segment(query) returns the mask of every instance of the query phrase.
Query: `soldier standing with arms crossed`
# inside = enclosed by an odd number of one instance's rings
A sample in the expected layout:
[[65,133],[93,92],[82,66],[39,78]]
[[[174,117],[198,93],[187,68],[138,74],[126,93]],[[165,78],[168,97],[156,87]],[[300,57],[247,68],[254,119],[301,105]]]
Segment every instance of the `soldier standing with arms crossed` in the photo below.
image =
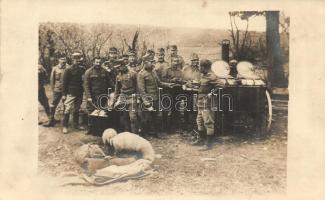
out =
[[80,106],[82,102],[83,96],[83,78],[85,71],[85,67],[81,65],[81,53],[72,53],[72,65],[66,68],[63,75],[63,82],[62,99],[64,102],[65,111],[64,109],[63,128],[63,133],[66,134],[68,133],[68,129],[69,117],[71,110],[73,114],[73,127],[76,129],[83,129],[82,127],[78,127],[79,125],[79,112]]

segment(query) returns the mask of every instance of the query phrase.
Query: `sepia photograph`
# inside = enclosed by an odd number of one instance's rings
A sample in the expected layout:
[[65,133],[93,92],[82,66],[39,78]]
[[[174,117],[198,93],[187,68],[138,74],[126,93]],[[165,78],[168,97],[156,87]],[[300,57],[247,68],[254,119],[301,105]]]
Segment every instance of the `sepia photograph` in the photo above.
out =
[[[40,175],[54,176],[58,185],[76,190],[98,190],[105,193],[124,192],[133,192],[137,194],[192,194],[275,193],[285,194],[286,190],[287,132],[288,115],[289,37],[290,17],[283,11],[267,11],[227,11],[224,16],[228,24],[225,29],[153,26],[140,24],[70,23],[44,22],[39,24],[38,96],[39,106],[39,133],[38,168]],[[99,188],[91,186],[103,186]]]
[[132,199],[166,199],[279,200],[325,200],[325,159],[324,108],[325,97],[323,90],[325,71],[324,65],[325,27],[322,22],[325,16],[324,1],[285,1],[226,0],[136,0],[68,0],[45,1],[33,0],[0,0],[0,200],[23,199],[43,200]]

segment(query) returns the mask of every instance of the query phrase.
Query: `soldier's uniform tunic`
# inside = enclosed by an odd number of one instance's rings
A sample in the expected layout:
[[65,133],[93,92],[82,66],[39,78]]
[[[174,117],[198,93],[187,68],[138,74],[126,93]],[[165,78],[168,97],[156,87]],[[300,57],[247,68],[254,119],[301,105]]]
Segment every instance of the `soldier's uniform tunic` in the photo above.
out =
[[197,120],[198,131],[202,131],[206,130],[206,134],[209,135],[213,135],[214,133],[215,117],[215,113],[212,109],[216,104],[216,99],[214,95],[213,95],[209,97],[208,95],[211,91],[211,90],[216,88],[217,86],[221,87],[222,84],[219,79],[215,76],[213,72],[212,73],[211,71],[206,74],[201,74],[200,81],[200,86],[198,92],[198,98],[197,105],[198,109]]
[[183,69],[184,65],[185,67],[185,62],[182,56],[178,55],[174,56],[169,55],[167,59],[166,58],[167,62],[171,63],[172,62],[172,58],[175,57],[177,57],[179,61],[179,63],[180,63],[178,68],[181,69]]
[[[87,101],[87,111],[89,116],[96,108],[103,109],[107,106],[107,96],[109,91],[108,90],[112,91],[113,89],[112,87],[113,83],[112,83],[110,75],[108,71],[101,67],[97,67],[99,68],[93,66],[93,67],[90,68],[85,72],[84,85],[85,94],[87,99],[90,98],[92,99],[92,102]],[[92,131],[92,127],[93,125],[88,116],[88,131],[90,132]]]
[[199,70],[199,66],[192,66],[188,64],[182,69],[183,73],[183,76],[184,80],[189,80],[187,81],[195,80],[199,80],[201,75],[200,71]]
[[[124,123],[124,129],[123,131],[127,130],[131,130],[134,134],[138,132],[138,124],[137,109],[138,111],[137,104],[137,98],[136,94],[137,90],[137,76],[135,71],[129,70],[128,68],[126,72],[121,72],[117,75],[116,79],[115,90],[115,98],[114,102],[120,102],[118,107],[117,108],[117,109],[121,109],[122,113],[122,118],[121,122]],[[126,123],[129,121],[131,123]]]
[[[181,116],[180,109],[181,109],[180,105],[180,99],[177,99],[178,95],[183,94],[181,83],[178,83],[179,85],[172,88],[167,88],[167,93],[172,97],[172,101],[171,108],[168,118],[168,121],[173,128],[175,128],[182,122],[181,124],[183,125],[183,117]],[[162,80],[169,83],[176,83],[175,80],[182,81],[183,79],[183,74],[181,69],[177,68],[169,67],[166,71],[164,76]]]
[[[142,111],[140,107],[141,106],[138,106],[141,101],[141,99],[137,94],[137,105],[136,109],[137,115],[137,121],[138,121],[136,125],[137,125],[139,131],[140,128],[141,130],[141,123],[138,123],[141,121]],[[136,62],[134,63],[129,63],[127,66],[129,70],[135,72],[137,74],[143,69],[143,65],[141,65],[141,63]],[[137,89],[138,91],[138,88]]]
[[[100,103],[98,100],[101,96],[108,95],[108,90],[113,91],[111,78],[109,72],[104,69],[105,68],[99,67],[97,68],[93,66],[86,71],[85,74],[84,86],[85,94],[87,98],[91,98],[94,105],[96,105],[99,109],[100,105],[97,104]],[[87,105],[87,110],[89,114],[95,109],[94,106],[89,103]],[[106,106],[104,102],[102,102],[101,106]],[[105,100],[105,98],[102,99]]]
[[158,61],[155,65],[154,71],[155,70],[158,76],[162,81],[163,79],[163,78],[166,74],[167,69],[170,67],[169,63],[165,61],[161,62]]
[[[165,77],[167,69],[170,67],[169,63],[165,61],[158,61],[155,65],[154,71],[155,71],[159,79],[163,81],[164,76]],[[168,116],[169,111],[163,111],[161,112],[162,118],[162,127],[163,131],[166,131],[170,126],[170,122]],[[161,91],[162,95],[164,95],[168,94],[168,90],[167,88],[163,88]],[[163,105],[162,106],[166,107],[168,106],[168,102],[167,102],[161,101],[163,102],[159,102]]]
[[130,62],[127,66],[130,71],[134,71],[134,72],[138,73],[142,70],[143,66],[141,65],[137,65],[136,63],[132,64]]
[[50,83],[52,88],[53,94],[53,99],[50,105],[51,109],[53,109],[53,111],[52,113],[54,118],[55,110],[60,101],[62,96],[63,82],[63,75],[67,65],[63,66],[59,65],[52,67],[52,70],[50,78]]
[[110,60],[107,62],[103,63],[103,66],[102,67],[109,72],[111,81],[113,85],[112,86],[115,90],[115,85],[116,77],[118,73],[116,68],[115,66],[119,64],[116,61]]
[[[187,102],[189,110],[184,112],[184,119],[186,124],[188,124],[188,129],[191,129],[196,126],[196,121],[195,119],[197,115],[197,112],[195,107],[196,101],[194,94],[196,94],[192,91],[184,91],[188,98],[187,97]],[[183,77],[185,81],[192,81],[194,80],[199,81],[201,74],[199,70],[199,66],[192,66],[188,64],[183,68]]]
[[151,130],[158,129],[156,128],[161,129],[162,128],[160,123],[161,117],[161,112],[159,112],[159,101],[158,103],[159,97],[159,86],[163,86],[164,87],[170,85],[168,84],[160,81],[159,77],[158,76],[154,70],[150,71],[145,69],[142,69],[137,76],[138,90],[144,104],[151,104],[152,102],[152,105],[155,111],[144,111],[143,114],[144,119],[142,119],[142,127],[145,129],[150,129],[149,126],[151,126]]
[[[72,110],[73,114],[73,118],[74,126],[77,126],[79,121],[79,111],[83,98],[83,78],[85,71],[85,67],[81,65],[74,65],[74,64],[66,68],[63,75],[63,86],[62,95],[67,97],[64,103],[65,109],[63,114],[68,115]],[[68,123],[68,119],[67,117],[64,121],[64,126],[67,127]]]

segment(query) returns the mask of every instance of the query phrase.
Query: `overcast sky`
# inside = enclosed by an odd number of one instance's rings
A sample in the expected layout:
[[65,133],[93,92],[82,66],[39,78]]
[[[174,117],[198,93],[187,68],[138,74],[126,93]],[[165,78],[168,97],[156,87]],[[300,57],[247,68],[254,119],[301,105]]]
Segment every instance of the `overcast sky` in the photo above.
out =
[[[39,18],[40,21],[85,22],[95,22],[121,24],[143,24],[160,26],[183,27],[214,28],[213,29],[230,29],[228,11],[243,10],[243,8],[234,8],[234,3],[230,4],[224,3],[221,4],[214,1],[208,1],[204,3],[206,1],[160,1],[158,4],[157,1],[133,1],[126,0],[116,1],[94,1],[97,3],[92,3],[81,1],[65,1],[61,5],[60,1],[49,2],[38,4],[40,13]],[[249,30],[265,31],[265,18],[263,17],[255,17],[250,19]],[[239,19],[238,22],[240,28],[245,28],[245,22]]]

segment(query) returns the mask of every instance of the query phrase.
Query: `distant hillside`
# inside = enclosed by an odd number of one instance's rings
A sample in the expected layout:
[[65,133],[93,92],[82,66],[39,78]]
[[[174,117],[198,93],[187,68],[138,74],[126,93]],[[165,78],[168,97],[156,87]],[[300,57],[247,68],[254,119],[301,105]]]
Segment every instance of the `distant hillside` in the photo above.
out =
[[[46,33],[48,29],[58,33],[65,34],[63,37],[66,41],[72,45],[72,46],[77,43],[72,41],[81,39],[85,48],[91,50],[96,33],[100,32],[103,33],[112,33],[111,37],[102,47],[101,55],[105,56],[109,47],[114,46],[120,49],[124,46],[124,39],[130,44],[136,31],[140,30],[138,46],[143,46],[144,42],[145,42],[147,48],[152,48],[156,50],[161,47],[165,48],[169,45],[175,44],[178,45],[179,52],[185,59],[189,58],[190,54],[194,52],[199,54],[199,56],[214,60],[220,59],[221,46],[219,45],[223,39],[230,39],[230,32],[227,30],[192,28],[174,27],[163,27],[143,25],[132,25],[110,24],[87,24],[65,23],[42,23],[40,26],[40,32],[41,36],[40,45],[44,47],[48,46],[46,38]],[[62,50],[65,45],[57,38],[55,41],[55,49]],[[260,35],[261,33],[251,32],[253,37]],[[74,34],[78,33],[77,39],[72,39]]]
[[169,28],[171,27],[164,27],[146,26],[142,25],[138,26],[132,25],[109,25],[110,29],[116,32],[122,31],[122,32],[130,37],[138,28],[140,31],[140,37],[145,38],[148,43],[156,47],[161,46],[165,46],[168,44],[176,44],[180,46],[189,47],[200,47],[204,46],[211,47],[216,47],[221,40],[229,38],[229,33],[227,30],[207,29],[189,28],[175,27]]

